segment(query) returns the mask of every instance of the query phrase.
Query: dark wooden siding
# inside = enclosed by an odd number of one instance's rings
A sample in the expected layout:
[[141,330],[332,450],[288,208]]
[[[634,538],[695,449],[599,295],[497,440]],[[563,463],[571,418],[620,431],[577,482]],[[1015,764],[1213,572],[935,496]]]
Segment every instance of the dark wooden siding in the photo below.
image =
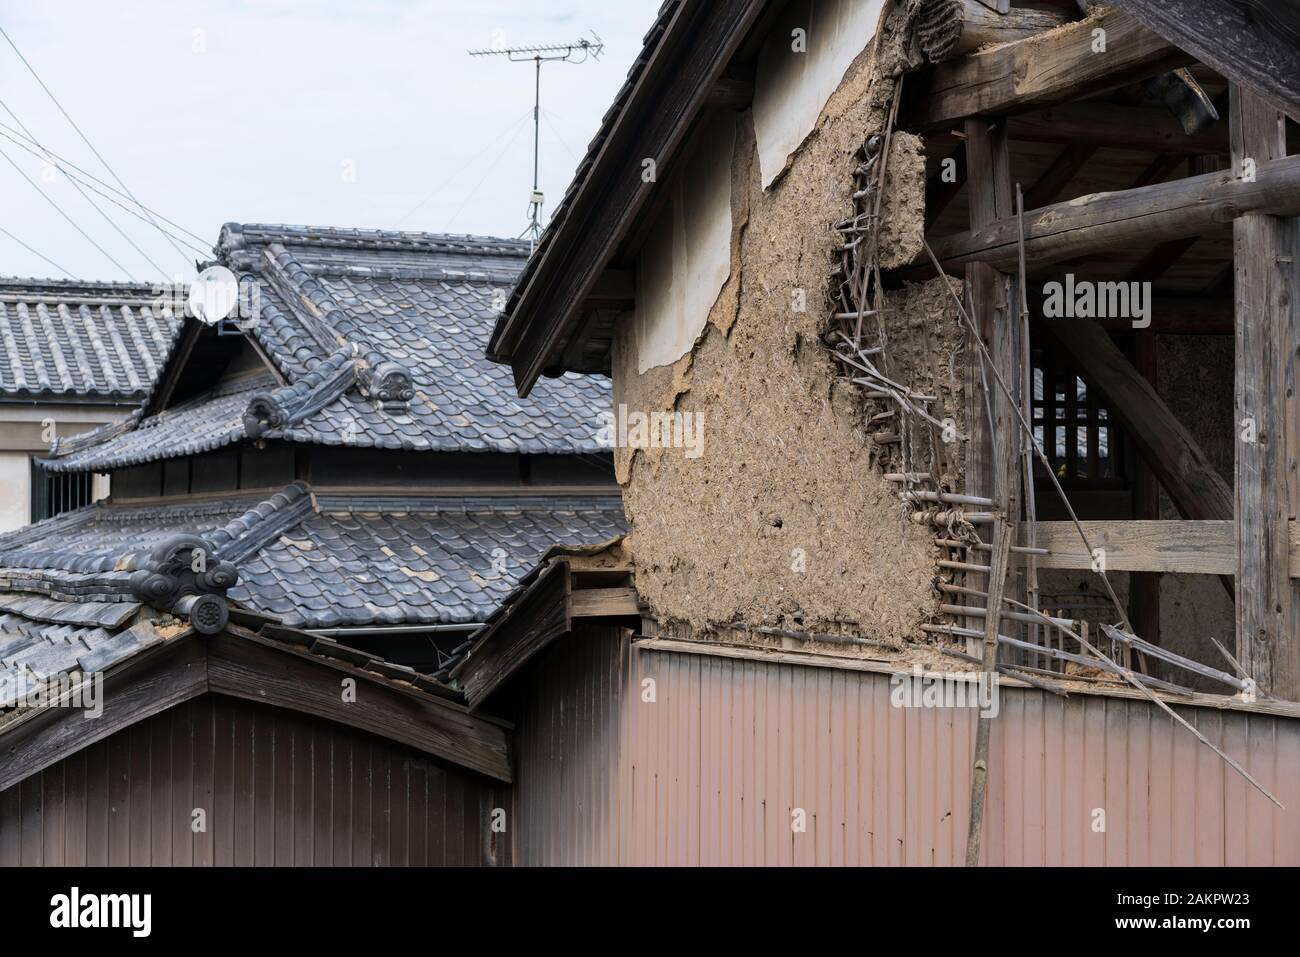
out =
[[620,779],[620,741],[630,700],[635,702],[637,689],[629,687],[629,641],[618,628],[583,624],[538,655],[523,678],[514,734],[516,761],[514,859],[521,866],[552,865],[579,866],[611,866],[624,861],[622,804],[628,783]]
[[[208,694],[154,716],[85,749],[0,793],[0,865],[288,865],[311,866],[489,865],[509,863],[509,834],[493,835],[489,826],[492,808],[510,808],[509,787],[388,740],[335,723],[268,706]],[[207,810],[207,832],[192,833],[191,816],[195,807]]]

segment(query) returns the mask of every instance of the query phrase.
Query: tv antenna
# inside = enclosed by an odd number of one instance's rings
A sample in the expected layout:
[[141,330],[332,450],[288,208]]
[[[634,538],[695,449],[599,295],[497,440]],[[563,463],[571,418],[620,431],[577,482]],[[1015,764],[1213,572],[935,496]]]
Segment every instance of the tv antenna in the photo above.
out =
[[521,63],[532,62],[535,66],[534,147],[534,176],[528,211],[529,223],[520,237],[529,236],[534,248],[542,232],[541,220],[545,197],[539,183],[540,125],[540,81],[542,64],[553,62],[583,63],[590,59],[599,60],[605,45],[595,31],[590,31],[592,40],[584,38],[573,42],[526,47],[508,47],[468,50],[469,55],[477,57],[501,56],[512,62]]

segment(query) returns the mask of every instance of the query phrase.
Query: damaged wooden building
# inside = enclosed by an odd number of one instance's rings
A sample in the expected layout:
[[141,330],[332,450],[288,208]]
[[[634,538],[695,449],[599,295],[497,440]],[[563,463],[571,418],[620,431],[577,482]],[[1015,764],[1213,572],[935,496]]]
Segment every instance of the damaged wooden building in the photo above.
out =
[[[1300,5],[1243,0],[1007,3],[1003,0],[669,0],[495,327],[488,355],[510,366],[522,397],[571,372],[612,377],[615,416],[692,416],[704,439],[695,457],[667,441],[621,441],[613,451],[630,531],[616,548],[548,556],[452,672],[472,708],[513,721],[517,863],[834,864],[1293,864],[1300,862],[1299,409],[1296,398],[1300,217]],[[998,713],[899,704],[900,675],[997,675]]]

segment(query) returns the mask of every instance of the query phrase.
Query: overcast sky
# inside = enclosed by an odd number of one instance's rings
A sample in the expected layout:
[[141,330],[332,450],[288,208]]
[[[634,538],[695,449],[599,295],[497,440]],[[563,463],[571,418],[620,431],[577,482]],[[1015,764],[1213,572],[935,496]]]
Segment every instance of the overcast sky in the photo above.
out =
[[[113,0],[0,0],[0,25],[92,144],[140,202],[202,238],[202,244],[168,227],[208,251],[225,221],[406,229],[513,236],[523,231],[531,183],[533,67],[497,58],[471,59],[468,48],[567,42],[596,32],[608,46],[599,63],[545,65],[542,76],[541,177],[550,213],[634,59],[661,0]],[[160,269],[192,279],[195,251],[182,245],[180,252],[151,226],[88,190],[92,198],[145,254],[136,251],[47,160],[0,136],[0,226],[79,279],[156,281]],[[11,47],[0,37],[0,134],[15,136],[21,122],[42,146],[116,188],[117,183],[35,80]],[[65,277],[63,273],[0,232],[0,275]],[[49,204],[4,157],[8,157],[103,248],[101,253]]]

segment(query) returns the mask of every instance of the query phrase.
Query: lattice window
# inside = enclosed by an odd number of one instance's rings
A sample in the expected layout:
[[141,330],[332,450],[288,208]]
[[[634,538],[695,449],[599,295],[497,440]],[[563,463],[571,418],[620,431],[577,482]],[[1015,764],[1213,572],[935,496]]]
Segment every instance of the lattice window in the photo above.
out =
[[[1124,436],[1101,397],[1068,361],[1068,357],[1055,354],[1041,347],[1033,349],[1033,385],[1031,406],[1035,436],[1042,446],[1062,487],[1066,490],[1123,490],[1128,487]],[[1041,463],[1037,463],[1039,482],[1047,482],[1041,473]]]
[[93,501],[93,475],[86,473],[66,474],[49,472],[32,460],[31,467],[31,522],[37,522],[89,504]]

